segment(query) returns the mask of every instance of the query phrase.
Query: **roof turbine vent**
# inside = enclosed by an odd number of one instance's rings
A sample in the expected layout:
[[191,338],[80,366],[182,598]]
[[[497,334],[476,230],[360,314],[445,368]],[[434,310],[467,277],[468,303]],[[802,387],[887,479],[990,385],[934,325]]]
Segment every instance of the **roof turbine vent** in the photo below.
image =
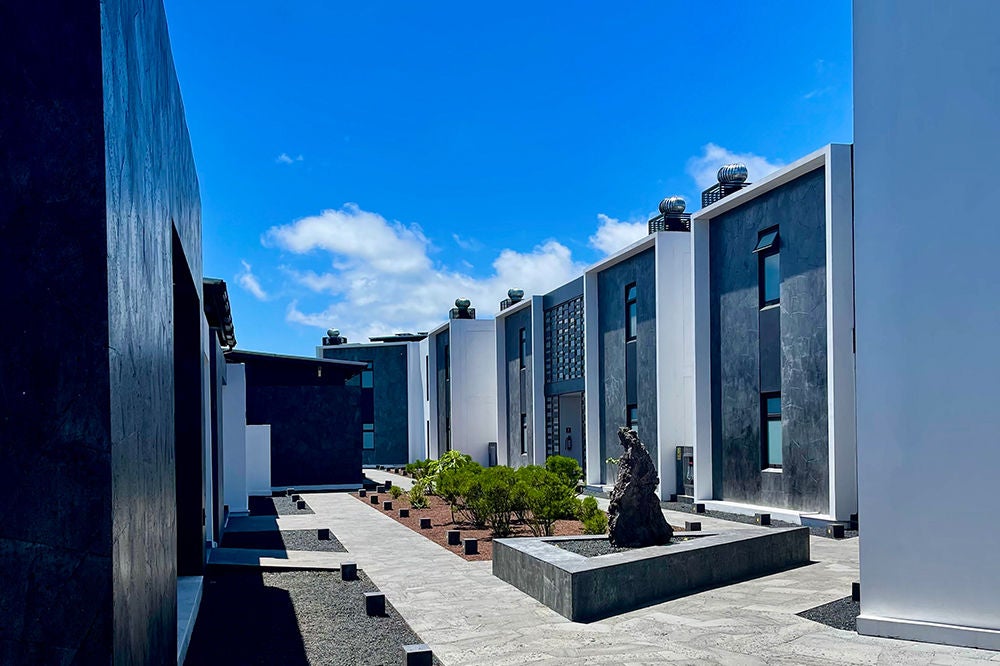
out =
[[674,195],[663,199],[659,204],[659,210],[661,214],[676,213],[681,213],[685,212],[686,206],[686,201],[680,196]]
[[476,319],[476,313],[475,308],[470,307],[471,303],[470,299],[463,297],[455,299],[455,307],[450,310],[450,319]]
[[323,345],[327,346],[343,344],[347,343],[347,338],[342,336],[339,329],[331,328],[327,330],[327,336],[323,338]]
[[691,215],[685,212],[686,208],[686,202],[682,196],[674,195],[661,200],[658,207],[660,214],[647,221],[648,234],[665,231],[690,231],[690,221]]
[[724,165],[720,168],[717,174],[717,179],[719,183],[726,184],[741,184],[745,183],[748,177],[748,170],[746,165],[742,163],[733,163]]

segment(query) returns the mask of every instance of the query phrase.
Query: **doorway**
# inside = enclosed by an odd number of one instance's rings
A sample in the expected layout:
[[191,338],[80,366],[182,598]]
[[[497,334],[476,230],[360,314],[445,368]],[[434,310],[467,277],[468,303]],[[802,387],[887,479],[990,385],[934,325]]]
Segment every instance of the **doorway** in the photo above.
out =
[[574,458],[583,468],[585,459],[584,452],[583,396],[581,392],[564,394],[559,396],[558,415],[560,444],[559,448],[561,455]]

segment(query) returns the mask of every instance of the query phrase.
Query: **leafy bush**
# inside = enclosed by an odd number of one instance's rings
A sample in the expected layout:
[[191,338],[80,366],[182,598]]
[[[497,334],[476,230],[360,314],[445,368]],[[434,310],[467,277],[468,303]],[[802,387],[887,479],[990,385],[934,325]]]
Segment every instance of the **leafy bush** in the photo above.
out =
[[608,520],[606,514],[598,509],[596,513],[582,520],[584,527],[584,533],[590,535],[606,534],[608,527]]
[[575,459],[569,457],[558,455],[547,457],[545,464],[545,469],[557,475],[563,483],[575,491],[577,485],[583,476],[583,471],[580,465]]
[[486,524],[474,518],[468,511],[465,500],[478,476],[484,470],[481,466],[471,461],[451,467],[440,472],[436,482],[436,493],[449,504],[452,512],[452,521],[455,521],[456,511],[462,511],[470,520],[478,525]]
[[515,506],[515,495],[513,491],[516,483],[516,476],[513,469],[503,466],[484,469],[469,487],[467,502],[477,521],[484,523],[490,528],[492,536],[497,537],[508,536],[511,532],[511,524]]
[[422,484],[418,482],[414,484],[414,485],[408,493],[408,497],[412,507],[416,509],[428,508],[428,502]]
[[577,516],[582,522],[601,512],[596,500],[593,496],[585,496],[577,508]]
[[393,499],[399,499],[402,494],[403,494],[403,490],[398,486],[392,485],[389,492]]
[[567,485],[564,478],[554,472],[538,466],[525,466],[516,471],[517,486],[514,495],[516,501],[515,508],[520,510],[534,536],[551,536],[554,523],[557,519],[574,516],[577,505],[574,489]]

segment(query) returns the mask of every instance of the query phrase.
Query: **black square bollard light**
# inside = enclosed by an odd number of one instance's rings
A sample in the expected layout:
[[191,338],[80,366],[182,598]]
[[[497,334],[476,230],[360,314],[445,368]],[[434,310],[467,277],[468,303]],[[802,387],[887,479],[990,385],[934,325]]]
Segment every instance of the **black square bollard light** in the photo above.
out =
[[756,524],[764,526],[767,526],[771,524],[771,517],[769,513],[754,513]]
[[700,521],[685,521],[685,531],[701,531],[701,525]]
[[291,496],[291,498],[293,502],[297,502],[303,499],[302,498],[300,495],[296,494]]
[[382,502],[382,507],[384,511],[391,511],[393,507],[393,503],[391,500],[387,500]]
[[450,545],[461,545],[461,532],[458,530],[448,530],[447,533],[447,543]]
[[405,508],[401,508],[400,510],[399,508],[399,517],[402,518],[409,518],[410,514],[409,509]]
[[342,580],[347,581],[352,581],[357,579],[357,564],[354,562],[342,562],[340,566]]
[[385,482],[382,488],[382,492],[389,493],[390,493],[393,485],[391,481],[389,482]]
[[319,528],[317,531],[317,536],[318,540],[330,540],[331,535],[330,534],[330,528]]
[[836,539],[841,539],[845,537],[844,529],[844,525],[840,524],[832,524],[827,526],[827,536]]
[[669,495],[668,496],[668,501],[672,503],[676,503],[678,500],[677,494],[671,494]]
[[360,497],[366,497],[367,495],[367,490],[363,488],[358,490],[358,496]]
[[478,554],[478,539],[474,538],[466,538],[463,542],[465,555],[471,555]]
[[696,503],[692,506],[694,507],[694,512],[700,514],[704,514],[706,510],[705,503]]
[[304,500],[299,500],[296,502],[296,506],[298,510],[304,510],[307,508],[306,503]]
[[852,600],[855,601],[860,602],[861,598],[860,582],[852,582]]
[[420,520],[420,529],[431,529],[432,525],[431,524],[431,519],[428,517],[421,517]]
[[293,488],[289,488],[285,491],[286,496],[290,497],[295,494],[295,490]]
[[433,662],[433,654],[430,648],[425,644],[416,644],[412,645],[403,645],[404,659],[404,666],[432,666]]
[[384,616],[386,612],[385,596],[384,593],[378,592],[364,592],[365,600],[366,614],[370,616]]
[[380,500],[378,495],[370,495],[370,502],[375,505],[377,505],[378,504]]

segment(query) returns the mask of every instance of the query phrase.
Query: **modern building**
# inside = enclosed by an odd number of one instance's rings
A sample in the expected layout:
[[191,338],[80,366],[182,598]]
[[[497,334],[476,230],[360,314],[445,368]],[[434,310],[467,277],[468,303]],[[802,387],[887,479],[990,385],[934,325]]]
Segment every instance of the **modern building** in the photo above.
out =
[[522,290],[510,289],[495,320],[498,387],[497,421],[500,441],[500,463],[515,467],[533,464],[542,466],[549,455],[560,455],[575,458],[583,467],[586,463],[584,388],[584,313],[583,280],[582,276],[542,296],[533,296],[524,301]]
[[[0,367],[3,385],[0,458],[5,480],[0,485],[0,586],[4,612],[1,663],[176,663],[179,577],[201,575],[205,560],[212,477],[206,465],[204,387],[211,342],[203,313],[201,223],[199,187],[161,3],[132,0],[82,0],[58,8],[30,2],[5,7],[0,76],[4,89],[0,129],[5,177],[0,179],[2,305]],[[38,510],[5,510],[24,506],[28,497]]]
[[399,334],[375,338],[370,343],[350,344],[337,331],[331,330],[316,351],[318,357],[366,363],[366,369],[360,374],[361,408],[362,466],[369,467],[381,465],[397,467],[427,456],[427,432],[424,414],[424,357],[419,346],[426,334]]
[[852,151],[849,145],[829,145],[748,186],[745,169],[721,168],[719,191],[705,202],[707,206],[692,216],[694,389],[694,495],[713,508],[737,512],[768,511],[778,518],[800,522],[848,521],[857,510],[853,336],[854,318]]
[[1000,4],[987,0],[965,0],[945,6],[930,0],[854,2],[855,254],[857,338],[857,423],[861,530],[860,549],[861,614],[856,622],[859,633],[1000,650],[1000,595],[997,472],[1000,468],[1000,414],[997,383],[1000,372],[999,228],[996,211],[997,157],[1000,153],[1000,48]]
[[684,213],[684,201],[677,196],[661,201],[661,215],[649,221],[650,234],[586,270],[583,279],[584,345],[584,399],[587,483],[598,485],[613,483],[618,468],[607,460],[617,458],[622,452],[616,433],[622,425],[635,429],[656,464],[660,478],[658,491],[663,499],[673,494],[684,494],[683,455],[693,445],[691,412],[693,379],[691,317],[691,245],[688,214]]
[[[291,356],[240,350],[226,352],[227,363],[242,365],[246,388],[247,478],[249,495],[266,494],[291,488],[299,490],[338,490],[360,488],[362,483],[361,377],[367,365],[359,362]],[[268,466],[270,479],[252,473],[263,466],[251,464],[255,458]],[[252,435],[255,426],[267,426],[267,434]]]
[[497,394],[495,340],[496,333],[494,321],[476,319],[476,312],[467,299],[457,299],[447,322],[432,330],[422,344],[425,356],[426,428],[429,458],[437,458],[448,450],[457,450],[467,454],[482,465],[494,465],[498,463],[497,440]]

